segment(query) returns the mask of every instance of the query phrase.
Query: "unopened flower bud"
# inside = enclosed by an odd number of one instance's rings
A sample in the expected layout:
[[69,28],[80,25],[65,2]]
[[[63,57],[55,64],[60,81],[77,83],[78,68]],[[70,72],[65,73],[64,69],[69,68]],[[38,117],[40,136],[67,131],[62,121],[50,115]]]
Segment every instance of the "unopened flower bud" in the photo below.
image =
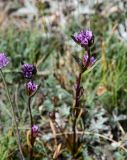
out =
[[38,136],[39,131],[39,127],[37,125],[33,125],[32,128],[32,133],[34,138]]
[[26,90],[29,96],[33,94],[37,89],[38,87],[39,86],[34,83],[30,81],[30,83],[29,81],[26,85]]

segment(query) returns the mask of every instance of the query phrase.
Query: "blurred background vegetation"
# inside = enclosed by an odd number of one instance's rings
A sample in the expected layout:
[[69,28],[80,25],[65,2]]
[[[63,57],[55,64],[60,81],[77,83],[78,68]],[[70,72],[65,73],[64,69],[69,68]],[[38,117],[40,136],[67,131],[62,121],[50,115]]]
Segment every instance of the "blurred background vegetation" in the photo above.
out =
[[[88,135],[84,135],[84,143],[81,151],[83,156],[77,159],[91,160],[96,159],[96,160],[109,159],[122,160],[127,159],[126,145],[127,117],[127,0],[112,0],[51,0],[0,0],[0,51],[5,53],[9,56],[11,63],[4,71],[5,77],[8,84],[11,95],[16,107],[15,110],[24,145],[23,147],[25,155],[26,133],[29,128],[29,118],[27,110],[27,98],[24,87],[25,82],[21,76],[20,69],[22,61],[35,64],[38,71],[35,81],[41,84],[39,91],[33,99],[32,104],[32,110],[36,124],[40,125],[40,135],[35,146],[35,159],[53,159],[55,150],[52,129],[49,122],[49,118],[50,114],[55,114],[57,123],[61,126],[65,126],[68,130],[71,125],[70,113],[74,102],[74,88],[76,77],[79,71],[78,67],[71,54],[82,56],[85,51],[81,47],[74,43],[70,36],[74,33],[78,32],[82,29],[89,28],[93,31],[95,38],[95,42],[91,52],[96,58],[96,64],[82,76],[82,84],[84,89],[84,93],[81,104],[83,108],[83,112],[79,128],[83,125]],[[18,159],[16,142],[11,127],[11,116],[9,103],[6,99],[6,95],[2,81],[0,81],[0,154],[1,160],[12,159]],[[58,142],[62,145],[58,155],[54,159],[73,159],[59,136]],[[92,132],[106,136],[113,141],[107,141],[96,135],[91,134]],[[126,149],[121,151],[121,145]],[[55,132],[59,132],[57,126]]]

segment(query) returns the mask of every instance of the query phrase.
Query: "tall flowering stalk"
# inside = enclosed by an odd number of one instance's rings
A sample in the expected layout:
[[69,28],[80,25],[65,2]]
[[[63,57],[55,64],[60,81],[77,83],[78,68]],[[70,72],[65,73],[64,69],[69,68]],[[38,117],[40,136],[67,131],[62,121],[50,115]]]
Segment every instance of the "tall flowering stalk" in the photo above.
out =
[[79,57],[73,57],[79,60],[78,61],[78,62],[80,66],[80,71],[76,81],[75,92],[75,104],[73,113],[74,119],[72,128],[73,132],[73,155],[75,155],[77,147],[77,143],[76,130],[76,126],[78,115],[78,110],[80,106],[80,100],[82,95],[82,91],[81,82],[82,74],[90,67],[95,63],[95,61],[94,57],[92,57],[90,52],[90,48],[94,42],[94,37],[92,31],[88,30],[84,30],[80,32],[73,35],[72,38],[74,41],[83,47],[86,51],[82,59],[77,58]]
[[26,90],[28,97],[28,108],[30,116],[30,127],[31,131],[30,136],[30,143],[29,156],[29,160],[32,160],[33,158],[33,150],[35,139],[37,135],[38,131],[38,126],[34,125],[32,113],[31,106],[31,100],[32,98],[36,93],[38,89],[38,85],[35,84],[32,79],[33,79],[33,78],[36,73],[36,67],[34,65],[30,64],[23,64],[21,68],[22,70],[23,77],[27,79],[29,81],[26,84]]
[[7,97],[11,107],[13,116],[13,121],[12,119],[13,124],[15,127],[16,128],[17,142],[19,149],[22,159],[23,160],[24,160],[23,152],[22,151],[20,139],[20,135],[17,122],[16,119],[14,108],[14,106],[12,102],[11,98],[7,85],[6,81],[4,77],[4,75],[2,71],[2,69],[8,65],[9,64],[9,60],[7,56],[6,57],[5,53],[0,53],[0,73],[5,87],[7,95]]

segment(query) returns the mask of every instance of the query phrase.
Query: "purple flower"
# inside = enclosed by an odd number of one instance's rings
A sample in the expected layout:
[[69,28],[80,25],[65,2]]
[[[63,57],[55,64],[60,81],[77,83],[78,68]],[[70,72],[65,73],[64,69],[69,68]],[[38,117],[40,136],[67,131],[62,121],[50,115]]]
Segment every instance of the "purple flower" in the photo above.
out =
[[37,137],[37,136],[39,132],[39,127],[37,125],[33,125],[32,127],[32,131],[33,137]]
[[4,68],[9,62],[9,60],[7,56],[3,53],[0,53],[0,69]]
[[39,86],[34,83],[30,81],[26,84],[26,88],[28,95],[32,95],[37,89],[38,87]]
[[88,45],[89,47],[93,44],[94,40],[94,37],[92,31],[88,30],[84,30],[78,33],[75,33],[72,37],[75,42],[79,44],[83,47],[86,48]]
[[[94,65],[95,61],[96,61],[94,57],[92,57],[94,56],[90,57],[90,61],[88,65],[88,67],[90,67]],[[87,63],[88,59],[88,54],[86,53],[85,55],[84,53],[83,62],[84,67]]]
[[21,68],[22,69],[22,73],[25,78],[31,79],[34,74],[35,76],[36,72],[36,67],[32,64],[23,64]]

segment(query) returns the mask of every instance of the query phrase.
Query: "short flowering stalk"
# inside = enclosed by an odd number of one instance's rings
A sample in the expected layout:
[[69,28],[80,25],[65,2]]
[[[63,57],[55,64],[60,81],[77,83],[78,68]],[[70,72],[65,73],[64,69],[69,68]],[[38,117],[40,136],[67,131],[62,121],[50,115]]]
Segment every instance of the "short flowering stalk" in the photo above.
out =
[[39,129],[38,126],[33,124],[33,119],[31,105],[31,100],[32,98],[36,93],[39,88],[39,86],[30,81],[31,82],[28,82],[26,86],[26,90],[28,91],[28,106],[30,117],[30,121],[31,135],[30,133],[31,137],[30,135],[30,141],[31,145],[29,153],[29,160],[32,160],[33,158],[33,150],[35,139],[38,134]]
[[[77,150],[77,141],[76,130],[76,126],[78,115],[78,110],[80,106],[80,99],[82,95],[81,90],[82,92],[81,82],[82,74],[90,67],[95,63],[95,61],[94,57],[91,57],[90,50],[91,45],[94,43],[94,37],[92,31],[88,30],[84,30],[80,32],[73,35],[72,38],[75,42],[81,45],[81,47],[85,48],[86,52],[83,57],[82,62],[78,61],[78,62],[80,66],[80,72],[77,78],[76,82],[75,93],[76,91],[75,98],[75,102],[74,111],[73,113],[74,119],[72,127],[73,133],[73,145],[72,152],[74,156]],[[77,59],[79,59],[78,57]]]
[[35,95],[39,87],[39,86],[34,83],[33,80],[34,77],[37,71],[35,66],[32,64],[25,64],[23,63],[21,67],[23,77],[28,80],[29,80],[26,84],[26,90],[28,97],[28,108],[30,116],[30,125],[31,131],[30,140],[31,146],[29,152],[29,160],[32,160],[33,158],[33,149],[35,138],[35,132],[37,132],[37,126],[35,125],[33,125],[33,120],[31,106],[31,100],[34,95]]
[[26,89],[28,96],[28,106],[30,117],[30,124],[31,132],[31,136],[30,140],[32,148],[31,146],[30,150],[30,154],[29,157],[30,155],[29,159],[32,160],[33,154],[33,149],[35,138],[35,132],[37,132],[37,128],[34,124],[33,126],[33,120],[31,106],[31,99],[34,94],[34,92],[35,94],[38,88],[38,85],[37,85],[31,81],[29,81],[26,85]]
[[13,124],[14,125],[15,125],[17,137],[17,142],[19,149],[22,159],[23,160],[24,160],[23,152],[22,151],[20,139],[20,135],[17,122],[16,119],[14,108],[11,98],[7,85],[6,81],[3,74],[2,69],[7,66],[8,63],[9,65],[9,60],[7,56],[3,53],[0,53],[0,73],[5,87],[7,95],[7,97],[11,107],[13,116],[13,122],[12,120]]

